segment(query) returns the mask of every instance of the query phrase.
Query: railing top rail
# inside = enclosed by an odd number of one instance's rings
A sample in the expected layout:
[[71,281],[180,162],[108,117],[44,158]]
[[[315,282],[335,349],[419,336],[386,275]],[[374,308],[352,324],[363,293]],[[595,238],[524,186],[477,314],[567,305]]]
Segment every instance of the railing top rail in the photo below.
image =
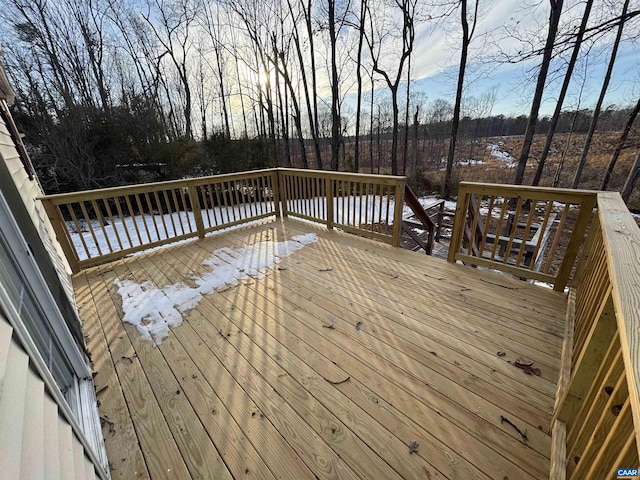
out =
[[307,169],[277,168],[278,171],[287,173],[288,172],[305,175],[306,176],[315,176],[328,178],[349,177],[355,177],[364,179],[375,180],[376,182],[387,181],[394,182],[406,180],[406,176],[382,175],[361,173],[343,172],[319,170]]
[[598,209],[609,274],[612,285],[612,292],[627,378],[636,434],[640,439],[640,230],[618,192],[603,192],[598,194]]
[[583,198],[586,196],[590,197],[598,195],[599,192],[594,190],[569,189],[546,187],[520,185],[489,183],[471,182],[463,181],[459,185],[478,193],[507,192],[518,194],[536,194],[543,193],[547,194],[551,193],[558,197],[566,196],[571,197],[578,197]]
[[201,185],[213,181],[217,182],[222,181],[228,181],[250,177],[258,175],[262,175],[276,171],[276,169],[262,169],[235,173],[185,179],[129,185],[107,188],[49,195],[42,196],[37,198],[39,200],[48,200],[57,205],[71,201],[88,200],[132,194],[148,191],[186,187],[189,185]]

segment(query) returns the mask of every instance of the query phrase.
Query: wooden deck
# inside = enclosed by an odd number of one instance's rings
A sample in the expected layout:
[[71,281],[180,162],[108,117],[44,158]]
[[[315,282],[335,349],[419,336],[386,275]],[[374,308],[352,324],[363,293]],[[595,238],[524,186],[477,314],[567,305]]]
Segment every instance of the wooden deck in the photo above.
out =
[[[239,229],[86,270],[73,278],[94,370],[104,435],[114,478],[280,478],[284,479],[327,478],[411,479],[470,478],[510,479],[548,478],[551,443],[548,429],[553,409],[567,302],[563,294],[496,274],[484,272],[299,221],[279,220]],[[287,257],[264,279],[250,279],[206,296],[158,348],[141,339],[135,327],[122,322],[122,301],[113,282],[127,278],[165,286],[205,272],[202,262],[221,247],[237,248],[269,239],[280,241],[308,232],[317,233],[319,239]],[[532,363],[541,375],[529,375],[513,364],[519,360]]]

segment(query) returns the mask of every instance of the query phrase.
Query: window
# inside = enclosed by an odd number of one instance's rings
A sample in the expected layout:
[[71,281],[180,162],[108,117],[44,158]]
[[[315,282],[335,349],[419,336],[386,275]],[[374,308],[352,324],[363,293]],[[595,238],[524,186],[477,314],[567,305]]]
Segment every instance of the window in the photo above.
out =
[[14,328],[29,338],[38,354],[29,353],[33,361],[45,367],[52,377],[43,379],[51,389],[58,389],[64,398],[62,408],[68,407],[84,435],[85,439],[104,468],[108,466],[104,449],[91,372],[88,366],[88,360],[75,342],[25,240],[20,231],[1,191],[0,192],[0,303]]

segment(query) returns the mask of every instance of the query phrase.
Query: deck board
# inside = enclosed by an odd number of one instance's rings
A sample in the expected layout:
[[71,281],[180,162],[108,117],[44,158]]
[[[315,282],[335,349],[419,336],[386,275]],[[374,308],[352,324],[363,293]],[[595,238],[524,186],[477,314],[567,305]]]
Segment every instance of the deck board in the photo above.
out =
[[[99,393],[101,413],[114,423],[103,427],[108,454],[116,475],[118,469],[160,479],[172,467],[172,478],[548,478],[551,442],[548,430],[558,372],[566,299],[556,292],[489,272],[456,265],[300,221],[278,220],[222,233],[84,271],[73,278],[77,296],[82,297],[81,312],[94,365]],[[282,241],[309,231],[317,234],[318,240],[285,258],[264,278],[247,280],[207,295],[195,308],[183,314],[184,323],[156,348],[140,338],[134,326],[122,323],[122,303],[113,283],[117,278],[150,281],[160,287],[198,276],[208,269],[201,263],[220,247],[237,248],[267,240]],[[542,376],[528,375],[508,362],[519,358],[534,362]],[[417,440],[419,449],[412,455],[408,445]],[[528,437],[524,441],[514,425]]]

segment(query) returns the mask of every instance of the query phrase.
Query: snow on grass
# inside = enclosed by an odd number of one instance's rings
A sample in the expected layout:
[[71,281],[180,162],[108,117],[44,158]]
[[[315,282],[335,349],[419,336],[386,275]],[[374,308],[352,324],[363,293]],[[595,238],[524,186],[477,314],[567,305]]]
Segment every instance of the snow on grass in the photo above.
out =
[[457,163],[458,166],[468,166],[483,165],[484,161],[483,160],[471,159],[466,159],[464,160],[459,160]]
[[310,234],[294,236],[291,240],[282,242],[266,241],[237,249],[223,248],[216,250],[202,264],[211,269],[200,276],[192,276],[188,278],[190,285],[184,282],[157,287],[150,280],[140,284],[128,279],[115,281],[123,303],[124,321],[135,326],[143,339],[152,340],[158,346],[169,334],[169,329],[180,325],[183,319],[182,314],[196,307],[204,296],[226,286],[232,286],[243,280],[250,278],[263,278],[285,257],[309,244],[318,241],[315,233]]
[[[90,221],[93,234],[84,220],[79,222],[80,232],[72,221],[67,223],[70,236],[80,260],[97,257],[112,251],[119,251],[182,235],[197,231],[194,213],[190,211],[181,211],[160,215],[160,213],[137,215],[122,218],[118,216],[113,216],[113,223],[104,226],[104,231],[97,220]],[[215,225],[230,223],[237,219],[247,218],[247,214],[241,204],[232,208],[220,207],[202,210],[201,214],[205,228]],[[262,203],[251,207],[255,212],[267,212],[271,208],[266,204]]]
[[492,156],[498,160],[504,163],[510,168],[514,168],[516,164],[516,159],[509,154],[501,149],[505,147],[503,142],[499,142],[496,144],[488,144],[487,148]]
[[[178,237],[196,230],[194,213],[181,211],[162,215],[158,213],[138,215],[122,218],[114,215],[112,222],[102,227],[96,219],[91,221],[92,232],[85,222],[81,223],[79,231],[72,222],[68,222],[70,237],[80,260],[98,257],[112,251],[117,252],[163,240]],[[383,196],[381,203],[379,195],[334,197],[335,224],[357,227],[365,225],[382,224],[393,225],[394,199]],[[221,225],[248,217],[241,205],[228,210],[218,207],[201,211],[205,229],[212,224]],[[314,214],[321,219],[326,219],[326,209],[324,197],[306,199],[314,208]],[[426,196],[418,199],[423,207],[429,206],[440,199],[433,196]],[[302,211],[302,201],[288,200],[290,211]],[[445,201],[445,211],[455,212],[456,203],[452,201]],[[263,212],[271,211],[267,205],[262,204],[256,209],[252,206],[247,208]],[[413,213],[406,204],[403,208],[403,218],[411,217]],[[241,224],[223,229],[241,228],[253,222],[247,221]],[[171,243],[171,245],[196,240],[195,237]],[[138,253],[145,253],[165,246],[161,246],[143,250]]]

